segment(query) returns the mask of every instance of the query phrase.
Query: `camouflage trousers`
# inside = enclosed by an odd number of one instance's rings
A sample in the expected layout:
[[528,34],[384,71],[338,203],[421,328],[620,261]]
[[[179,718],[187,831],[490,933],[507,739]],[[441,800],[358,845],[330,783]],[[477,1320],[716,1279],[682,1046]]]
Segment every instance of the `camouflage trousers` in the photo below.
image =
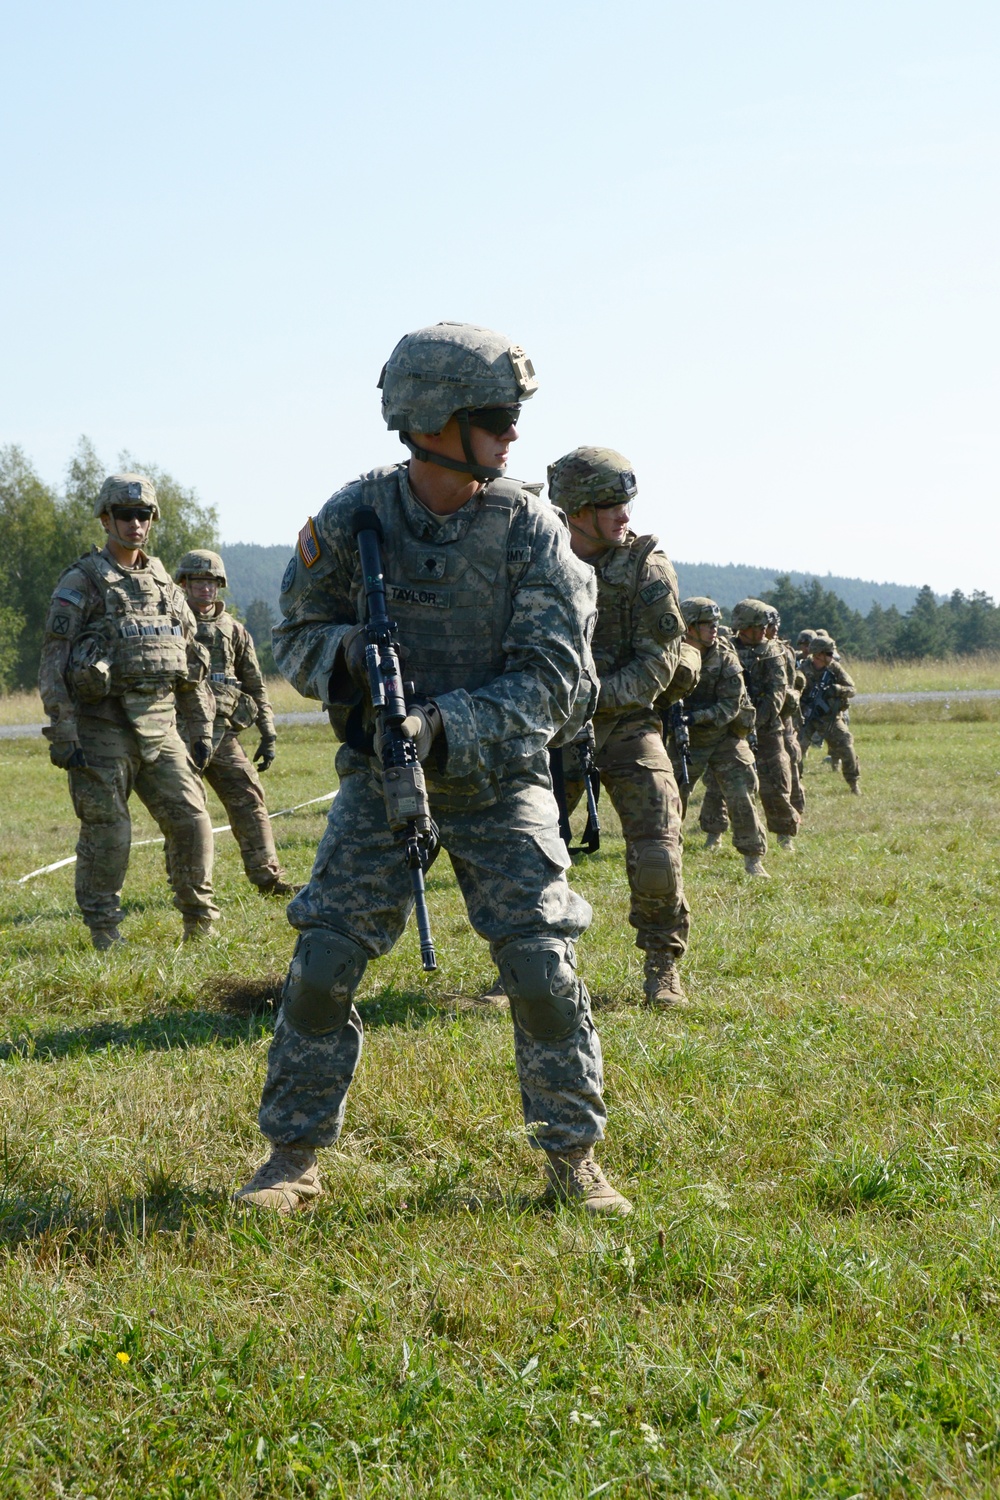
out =
[[[474,930],[487,941],[498,967],[512,950],[554,953],[575,969],[574,941],[590,924],[592,908],[567,885],[569,857],[559,833],[556,805],[550,788],[521,784],[506,788],[503,800],[484,810],[459,813],[433,810]],[[399,847],[387,828],[381,790],[369,772],[345,773],[317,852],[310,882],[288,906],[289,922],[301,932],[325,928],[350,939],[370,959],[388,953],[400,937],[412,907],[411,881]],[[328,1146],[337,1140],[343,1124],[346,1096],[362,1052],[363,1026],[353,1002],[345,1025],[321,1035],[303,1035],[280,1012],[271,1046],[259,1114],[260,1131],[274,1143]],[[520,1025],[515,1004],[511,1004],[515,1057],[523,1110],[531,1145],[561,1151],[600,1140],[605,1124],[602,1054],[585,987],[576,979],[579,1024],[566,1039],[538,1041]],[[349,1002],[364,970],[363,963],[341,999]]]
[[129,730],[99,719],[89,720],[82,715],[78,721],[80,741],[88,762],[86,767],[69,769],[69,786],[74,808],[81,825],[77,846],[76,901],[90,930],[114,927],[123,919],[120,899],[129,863],[132,830],[128,802],[133,789],[164,834],[173,903],[188,919],[218,918],[212,887],[213,838],[203,785],[175,728],[164,731],[156,760],[142,760],[136,738]]
[[281,871],[275,848],[271,823],[268,817],[263,789],[256,769],[244,751],[237,735],[227,728],[215,747],[212,760],[204,774],[206,780],[221,801],[229,818],[230,826],[239,846],[246,875],[254,886],[266,887],[280,877]]
[[[689,788],[680,788],[685,814],[689,796],[699,778],[705,776],[706,794],[699,821],[704,833],[725,834],[732,820],[734,845],[741,854],[760,856],[766,852],[767,842],[754,799],[758,784],[753,755],[744,739],[724,732],[716,739],[699,745],[692,734]],[[717,790],[719,795],[710,801],[709,793]],[[676,755],[671,751],[676,771],[678,767]]]
[[794,718],[789,717],[782,720],[785,745],[788,754],[791,777],[791,804],[801,818],[805,811],[805,799],[802,778],[802,751],[799,741],[798,727]]
[[842,773],[849,786],[857,785],[860,774],[860,768],[851,732],[842,715],[838,714],[815,721],[810,725],[808,733],[803,732],[800,736],[800,743],[804,757],[808,748],[812,733],[817,731],[821,733],[835,762],[839,760]]
[[[758,777],[760,801],[763,807],[767,830],[776,835],[796,835],[799,824],[799,815],[792,803],[792,775],[783,729],[779,722],[779,727],[757,731],[757,749],[753,752]],[[725,832],[729,824],[723,792],[718,780],[706,779],[706,792],[702,812],[702,827],[712,824],[712,831]]]
[[[602,783],[619,817],[625,842],[626,870],[631,896],[629,923],[637,930],[636,945],[645,950],[683,956],[689,940],[690,909],[684,895],[682,869],[682,809],[673,769],[657,724],[617,725],[597,751],[596,760]],[[583,797],[583,780],[571,773],[575,758],[570,750],[563,752],[567,805],[571,812]]]

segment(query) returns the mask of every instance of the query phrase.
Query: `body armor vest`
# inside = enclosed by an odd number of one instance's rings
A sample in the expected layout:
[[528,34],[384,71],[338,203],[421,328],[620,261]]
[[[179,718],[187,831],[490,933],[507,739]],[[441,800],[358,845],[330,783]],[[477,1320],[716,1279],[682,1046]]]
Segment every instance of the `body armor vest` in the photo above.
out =
[[210,656],[209,682],[216,700],[217,714],[224,718],[228,726],[238,731],[248,727],[256,721],[258,711],[256,702],[243,689],[236,672],[236,658],[234,641],[236,625],[234,618],[223,608],[210,617],[197,617],[196,640],[208,649]]
[[[413,535],[399,493],[399,468],[374,471],[362,479],[362,503],[376,509],[383,526],[382,556],[389,614],[398,624],[399,638],[408,653],[402,668],[407,679],[413,681],[416,692],[432,698],[457,689],[475,690],[502,673],[505,663],[503,640],[514,610],[509,563],[520,565],[525,559],[508,559],[508,538],[514,516],[522,503],[520,487],[511,481],[491,481],[463,538],[440,544]],[[359,568],[351,589],[360,620],[366,615]]]
[[592,649],[599,677],[605,677],[621,668],[632,656],[633,613],[640,577],[647,558],[657,545],[658,538],[652,535],[633,538],[630,548],[617,548],[608,561],[599,561],[595,569],[598,588],[598,613],[592,644]]
[[110,668],[109,694],[116,697],[128,692],[152,692],[188,677],[188,661],[183,619],[176,602],[178,591],[158,559],[151,558],[145,568],[133,571],[121,568],[95,550],[76,564],[99,589],[105,608],[102,636]]
[[726,659],[718,643],[703,654],[699,679],[691,693],[687,695],[684,701],[687,710],[692,711],[713,707],[718,697],[718,685]]

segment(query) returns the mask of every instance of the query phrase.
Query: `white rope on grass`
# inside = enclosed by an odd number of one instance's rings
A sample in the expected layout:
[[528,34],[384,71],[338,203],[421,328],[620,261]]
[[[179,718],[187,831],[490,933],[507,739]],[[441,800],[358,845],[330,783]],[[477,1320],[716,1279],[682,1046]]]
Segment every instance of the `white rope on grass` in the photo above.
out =
[[[269,821],[292,814],[304,808],[321,803],[334,800],[338,794],[337,790],[284,809],[268,814]],[[15,883],[23,884],[37,877],[42,876],[68,866],[76,862],[77,856],[73,855],[30,872],[19,878]],[[131,848],[164,844],[165,840],[162,836],[133,842]],[[231,828],[229,824],[211,828],[213,835],[231,833]]]

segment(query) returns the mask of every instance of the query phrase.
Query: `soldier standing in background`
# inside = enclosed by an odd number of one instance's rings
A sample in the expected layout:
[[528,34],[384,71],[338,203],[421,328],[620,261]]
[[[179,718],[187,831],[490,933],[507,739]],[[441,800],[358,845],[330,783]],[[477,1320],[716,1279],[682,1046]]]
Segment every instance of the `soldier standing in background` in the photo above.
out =
[[805,679],[798,665],[795,651],[790,642],[780,636],[780,613],[773,607],[765,636],[777,645],[782,654],[786,671],[787,693],[781,712],[782,728],[791,774],[791,804],[801,818],[805,810],[805,800],[801,774],[802,766],[802,753],[799,741],[799,731],[802,721],[800,706],[801,691],[805,685]]
[[[699,681],[684,701],[690,736],[689,786],[682,788],[683,809],[686,814],[688,796],[699,778],[704,775],[707,789],[717,783],[720,790],[718,805],[723,817],[721,828],[702,808],[700,823],[707,836],[706,848],[718,849],[729,822],[724,813],[728,804],[736,849],[743,854],[745,871],[754,877],[768,877],[761,861],[768,843],[756,809],[757,774],[747,738],[754,726],[754,715],[735,648],[719,637],[719,607],[712,599],[698,596],[682,600],[680,609],[687,628],[685,640],[702,655]],[[669,747],[677,779],[681,782],[681,751],[672,738]]]
[[[732,610],[733,644],[739,659],[748,693],[755,712],[755,741],[752,746],[759,780],[759,792],[768,831],[777,835],[779,845],[788,853],[794,853],[794,842],[800,819],[791,799],[792,779],[781,714],[788,692],[786,670],[780,648],[765,635],[773,608],[760,600],[749,598],[738,602]],[[726,827],[726,815],[719,784],[706,780],[707,817],[715,827]]]
[[365,597],[352,526],[359,508],[375,509],[383,531],[386,586],[414,686],[405,723],[423,765],[431,809],[477,933],[488,941],[510,1003],[521,1098],[532,1144],[542,1150],[551,1191],[593,1213],[625,1214],[632,1206],[607,1182],[592,1153],[605,1128],[602,1055],[585,987],[576,973],[575,945],[593,913],[567,883],[568,857],[549,776],[548,745],[573,738],[593,712],[596,689],[589,646],[597,595],[593,574],[575,559],[557,513],[503,474],[522,404],[538,386],[525,352],[494,331],[444,322],[405,336],[392,352],[381,377],[383,417],[411,452],[409,462],[375,470],[338,491],[304,527],[284,578],[274,655],[299,692],[326,702],[341,745],[336,762],[340,783],[307,887],[288,905],[289,921],[299,932],[271,1048],[258,1118],[272,1154],[237,1196],[243,1203],[284,1213],[308,1206],[321,1192],[315,1151],[337,1141],[362,1044],[362,1023],[352,1000],[369,961],[392,950],[413,907],[410,874],[386,821],[379,760],[373,750],[364,627]]
[[[830,637],[814,639],[811,658],[803,666],[806,685],[802,695],[803,713],[809,720],[801,732],[803,751],[807,748],[808,736],[816,730],[829,746],[831,755],[840,763],[843,775],[853,795],[860,796],[859,778],[860,770],[852,735],[843,715],[855,691],[853,680],[836,657],[836,644]],[[809,717],[814,706],[820,711],[816,716]]]
[[[196,549],[183,556],[174,577],[182,586],[197,623],[197,640],[210,652],[210,684],[216,703],[213,755],[204,777],[222,802],[239,846],[247,879],[264,895],[293,896],[298,888],[285,880],[276,853],[272,828],[258,771],[266,772],[274,761],[276,740],[272,710],[249,630],[226,611],[225,602],[218,598],[219,589],[228,586],[222,558],[212,550]],[[251,763],[240,742],[239,733],[255,724],[260,738]]]
[[[45,731],[53,764],[68,771],[70,792],[81,827],[77,845],[76,898],[96,949],[105,950],[122,940],[120,896],[129,861],[131,830],[128,801],[133,788],[164,834],[174,903],[183,914],[185,940],[207,933],[219,913],[212,890],[213,841],[204,788],[195,768],[204,770],[211,758],[215,700],[206,682],[207,654],[195,642],[195,622],[182,593],[158,559],[143,551],[152,523],[160,516],[153,484],[141,474],[123,473],[106,478],[93,508],[109,538],[103,550],[93,549],[63,573],[54,592],[46,621],[40,672],[40,693],[51,722]],[[186,723],[191,756],[177,730],[175,707]]]
[[[663,694],[679,665],[685,673],[682,691],[694,686],[700,667],[700,653],[682,645],[683,630],[674,568],[652,535],[638,536],[629,528],[630,513],[638,488],[628,459],[608,448],[581,447],[548,466],[549,500],[568,517],[571,547],[578,558],[592,567],[596,576],[598,612],[592,647],[601,687],[593,724],[597,769],[621,821],[631,899],[629,922],[636,930],[636,945],[644,951],[644,994],[648,1005],[667,1006],[685,1003],[676,964],[687,948],[690,910],[683,893],[681,802],[654,702]],[[583,782],[565,772],[567,803],[571,811],[583,794]]]

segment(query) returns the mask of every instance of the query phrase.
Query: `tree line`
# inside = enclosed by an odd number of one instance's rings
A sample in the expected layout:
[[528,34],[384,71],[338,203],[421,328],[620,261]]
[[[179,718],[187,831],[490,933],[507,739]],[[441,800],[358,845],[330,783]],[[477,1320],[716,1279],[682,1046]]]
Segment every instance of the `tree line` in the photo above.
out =
[[[44,622],[52,590],[61,572],[93,544],[102,545],[104,533],[91,510],[108,469],[87,437],[82,437],[69,461],[64,485],[58,489],[43,482],[19,446],[0,447],[0,692],[32,687],[36,683]],[[957,590],[940,604],[929,586],[920,590],[911,610],[874,606],[864,616],[815,579],[804,585],[793,584],[789,575],[780,575],[762,598],[780,609],[783,633],[794,638],[802,628],[825,627],[846,655],[863,658],[920,658],[1000,649],[1000,611],[988,595],[977,590],[969,597]],[[118,455],[117,469],[133,469],[149,475],[155,485],[162,516],[154,532],[154,550],[171,571],[191,547],[220,548],[217,511],[158,465],[142,463],[126,451]],[[266,673],[275,671],[269,637],[276,613],[266,600],[254,599],[244,612]]]
[[957,590],[940,603],[929,586],[921,587],[911,608],[903,614],[895,606],[886,609],[874,603],[866,616],[851,608],[833,592],[825,589],[817,578],[800,587],[792,583],[787,574],[776,577],[775,587],[761,596],[780,610],[783,634],[793,640],[802,629],[822,627],[829,631],[845,655],[866,659],[920,659],[1000,650],[1000,610],[988,594],[976,590],[969,596]]

